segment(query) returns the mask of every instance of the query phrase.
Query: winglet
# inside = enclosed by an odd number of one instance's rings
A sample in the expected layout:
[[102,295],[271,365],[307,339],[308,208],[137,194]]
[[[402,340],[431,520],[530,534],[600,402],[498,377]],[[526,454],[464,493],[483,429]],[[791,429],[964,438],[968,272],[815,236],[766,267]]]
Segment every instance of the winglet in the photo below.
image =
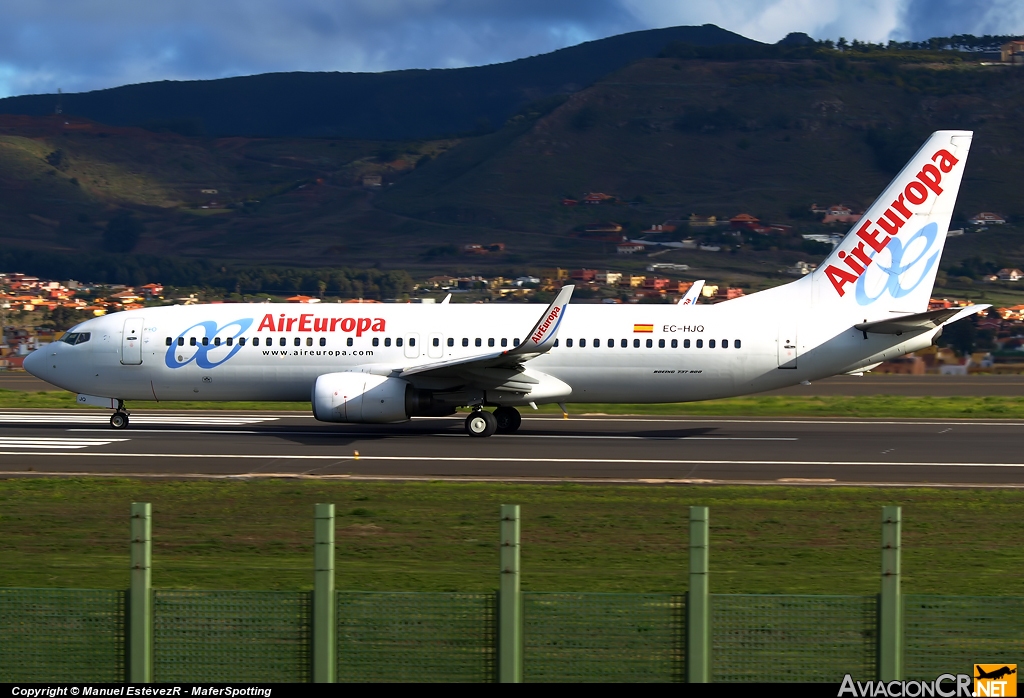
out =
[[557,331],[564,316],[572,294],[574,290],[574,285],[565,285],[559,292],[554,300],[544,312],[525,340],[516,347],[506,352],[507,355],[538,354],[547,352],[553,345],[557,335]]
[[695,305],[699,298],[705,283],[704,279],[694,281],[686,293],[677,304],[684,306]]

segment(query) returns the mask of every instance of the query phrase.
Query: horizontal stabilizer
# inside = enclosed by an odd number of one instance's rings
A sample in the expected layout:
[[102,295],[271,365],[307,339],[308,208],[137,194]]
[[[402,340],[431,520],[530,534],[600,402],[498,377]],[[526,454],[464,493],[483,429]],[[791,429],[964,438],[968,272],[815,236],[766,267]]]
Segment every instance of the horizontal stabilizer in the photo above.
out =
[[855,328],[862,331],[880,334],[899,334],[929,330],[948,324],[991,307],[987,304],[956,308],[942,309],[913,314],[878,321],[856,324]]

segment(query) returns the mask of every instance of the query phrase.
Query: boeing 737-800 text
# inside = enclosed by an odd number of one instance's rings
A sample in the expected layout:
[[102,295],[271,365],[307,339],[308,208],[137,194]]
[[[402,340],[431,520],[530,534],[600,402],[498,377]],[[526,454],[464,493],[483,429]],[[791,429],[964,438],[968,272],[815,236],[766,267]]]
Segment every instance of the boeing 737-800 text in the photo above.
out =
[[517,407],[542,403],[587,402],[674,402],[713,399],[759,392],[839,374],[862,372],[881,362],[932,345],[944,326],[988,306],[928,311],[928,303],[972,139],[971,131],[935,132],[817,270],[792,283],[714,305],[570,305],[572,287],[567,285],[538,317],[537,306],[493,304],[317,305],[231,304],[145,308],[88,320],[69,331],[61,341],[27,356],[24,367],[34,375],[78,394],[79,403],[114,408],[111,424],[121,429],[129,423],[124,401],[206,400],[311,401],[314,417],[327,422],[394,423],[418,416],[442,416],[470,406],[465,429],[475,437],[516,430],[521,422]]

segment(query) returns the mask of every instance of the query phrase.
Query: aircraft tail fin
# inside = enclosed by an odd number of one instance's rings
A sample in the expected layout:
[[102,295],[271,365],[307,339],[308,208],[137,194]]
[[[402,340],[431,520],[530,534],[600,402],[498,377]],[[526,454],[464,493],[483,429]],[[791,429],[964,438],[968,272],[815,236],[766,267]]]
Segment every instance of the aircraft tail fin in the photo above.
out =
[[973,136],[971,131],[936,131],[923,145],[812,276],[814,301],[816,305],[846,306],[858,320],[882,318],[890,313],[918,313],[926,311]]

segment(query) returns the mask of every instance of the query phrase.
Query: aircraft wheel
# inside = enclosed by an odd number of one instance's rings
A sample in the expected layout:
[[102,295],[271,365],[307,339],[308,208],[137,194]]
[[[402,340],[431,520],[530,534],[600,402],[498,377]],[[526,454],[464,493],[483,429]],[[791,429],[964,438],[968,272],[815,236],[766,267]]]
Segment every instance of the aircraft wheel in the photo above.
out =
[[466,418],[465,425],[465,429],[470,436],[479,437],[488,437],[494,434],[497,430],[497,421],[492,413],[482,410],[475,410]]
[[123,429],[128,427],[129,423],[129,418],[127,414],[123,412],[115,412],[110,419],[110,426],[116,429]]
[[520,412],[516,408],[504,406],[506,407],[500,407],[494,410],[493,415],[496,420],[498,433],[508,434],[516,432],[520,427],[522,419]]

